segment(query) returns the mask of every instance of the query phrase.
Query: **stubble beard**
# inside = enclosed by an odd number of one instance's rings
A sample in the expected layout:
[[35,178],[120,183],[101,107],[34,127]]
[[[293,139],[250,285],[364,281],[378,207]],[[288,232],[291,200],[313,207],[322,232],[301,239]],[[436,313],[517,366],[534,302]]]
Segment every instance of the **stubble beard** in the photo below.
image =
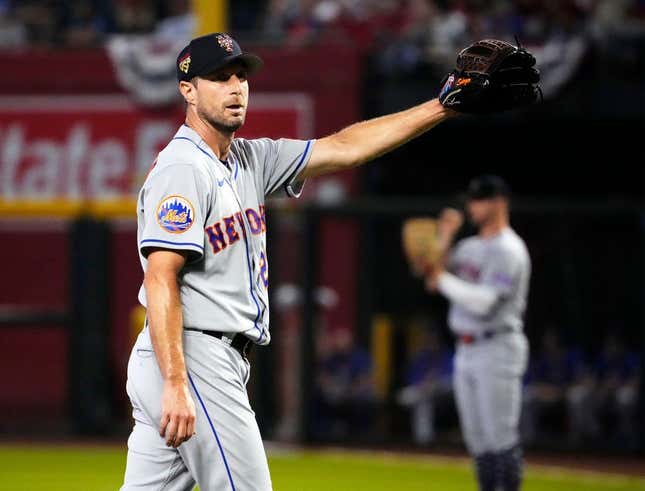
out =
[[239,119],[235,121],[226,121],[222,118],[218,118],[212,115],[207,114],[199,110],[199,115],[201,119],[207,121],[209,124],[211,126],[218,131],[225,134],[232,134],[236,132],[244,123],[245,119],[245,114]]

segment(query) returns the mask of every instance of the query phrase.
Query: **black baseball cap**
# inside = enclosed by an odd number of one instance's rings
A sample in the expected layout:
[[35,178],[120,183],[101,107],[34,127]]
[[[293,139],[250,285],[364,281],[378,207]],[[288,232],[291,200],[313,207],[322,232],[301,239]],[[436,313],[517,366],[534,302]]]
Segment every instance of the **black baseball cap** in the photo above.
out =
[[497,197],[504,197],[509,198],[511,193],[510,188],[506,182],[501,177],[493,175],[482,175],[471,180],[468,186],[467,193],[467,198],[472,200],[485,199],[489,199]]
[[190,81],[193,77],[206,75],[215,71],[220,68],[238,60],[244,63],[249,74],[256,72],[263,66],[263,61],[256,55],[243,52],[238,43],[229,35],[225,33],[212,33],[191,40],[189,44],[178,54],[176,67],[178,81]]

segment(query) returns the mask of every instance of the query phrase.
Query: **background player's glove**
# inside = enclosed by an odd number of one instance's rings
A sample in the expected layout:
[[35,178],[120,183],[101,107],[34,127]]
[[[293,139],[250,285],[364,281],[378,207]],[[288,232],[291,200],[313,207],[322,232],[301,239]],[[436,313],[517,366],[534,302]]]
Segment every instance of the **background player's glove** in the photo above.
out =
[[431,275],[443,269],[443,262],[456,234],[463,223],[463,214],[458,210],[451,208],[444,208],[437,219],[426,217],[412,218],[405,221],[402,228],[402,243],[404,253],[413,273],[418,276],[426,276]]
[[413,273],[418,276],[426,274],[436,265],[441,258],[443,252],[440,247],[436,220],[428,217],[409,219],[405,221],[402,228],[402,239],[403,251]]
[[539,86],[540,75],[535,67],[536,61],[533,55],[523,48],[500,40],[486,39],[474,43],[460,52],[457,58],[456,67],[443,81],[439,97],[441,104],[461,113],[484,114],[507,110],[531,104],[537,101],[541,94]]

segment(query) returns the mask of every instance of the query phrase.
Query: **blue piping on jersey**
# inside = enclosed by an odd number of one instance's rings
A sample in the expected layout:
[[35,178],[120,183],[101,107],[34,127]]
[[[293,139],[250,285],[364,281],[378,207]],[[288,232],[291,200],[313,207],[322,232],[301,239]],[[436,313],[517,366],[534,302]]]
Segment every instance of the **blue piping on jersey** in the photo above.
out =
[[235,487],[228,463],[222,446],[215,428],[209,414],[201,397],[189,372],[188,377],[190,382],[202,408],[215,438],[228,475],[229,482],[233,491],[235,491]]
[[140,245],[151,242],[156,242],[180,246],[193,246],[198,248],[203,251],[204,247],[198,244],[189,242],[175,242],[157,239],[146,239],[141,241]]
[[311,140],[308,140],[305,149],[301,158],[297,166],[295,171],[293,173],[294,179],[291,179],[289,183],[285,183],[285,191],[289,197],[297,197],[292,193],[288,190],[293,181],[298,175],[300,171],[300,167],[301,167],[308,153],[311,144]]
[[[254,320],[254,326],[259,332],[259,337],[257,341],[258,344],[262,340],[264,333],[257,324],[262,312],[261,311],[260,306],[254,294],[253,289],[253,277],[248,243],[247,238],[247,232],[242,222],[243,235],[247,261],[247,265],[249,272],[250,290],[251,296],[253,299],[257,309],[257,314]],[[227,179],[227,182],[233,191],[232,185]]]
[[299,171],[300,167],[303,163],[308,153],[309,148],[311,144],[311,140],[308,140],[304,151],[300,161],[295,171],[296,176]]
[[199,145],[189,138],[185,137],[175,137],[171,140],[186,140],[192,143],[202,152],[210,158],[213,159],[213,155],[212,157],[209,153],[199,146]]
[[[257,324],[262,312],[258,301],[253,290],[253,274],[251,264],[247,235],[246,230],[242,222],[243,235],[247,260],[247,266],[249,271],[250,293],[253,300],[256,306],[257,314],[254,322],[254,327],[259,333],[258,343],[262,340],[264,333]],[[175,137],[171,140],[185,140],[189,141],[212,160],[215,161],[214,157],[212,156],[191,139],[186,137]],[[234,194],[236,194],[229,179],[225,179],[231,188]],[[240,209],[240,211],[244,216],[244,210]]]

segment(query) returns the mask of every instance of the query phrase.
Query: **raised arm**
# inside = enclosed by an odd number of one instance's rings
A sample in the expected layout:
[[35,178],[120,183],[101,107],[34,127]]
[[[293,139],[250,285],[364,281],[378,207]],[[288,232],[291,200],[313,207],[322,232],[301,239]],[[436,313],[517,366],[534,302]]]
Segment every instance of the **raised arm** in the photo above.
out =
[[302,179],[357,166],[388,152],[423,133],[442,121],[458,113],[487,114],[529,105],[537,101],[541,92],[538,83],[540,79],[539,73],[534,67],[536,59],[523,48],[502,41],[490,39],[476,42],[460,52],[457,58],[455,69],[448,74],[437,98],[404,111],[354,124],[337,133],[316,141],[308,164],[301,174]]
[[147,315],[152,343],[164,382],[160,428],[160,435],[165,438],[168,446],[177,447],[193,435],[195,419],[195,405],[189,390],[183,348],[182,335],[183,331],[181,303],[177,276],[186,261],[184,254],[174,251],[157,249],[150,252],[144,280],[147,304]]
[[359,166],[373,159],[394,149],[427,131],[456,113],[443,107],[438,98],[400,112],[353,124],[336,133],[315,141],[311,157],[306,167],[302,172],[301,177],[306,178]]

